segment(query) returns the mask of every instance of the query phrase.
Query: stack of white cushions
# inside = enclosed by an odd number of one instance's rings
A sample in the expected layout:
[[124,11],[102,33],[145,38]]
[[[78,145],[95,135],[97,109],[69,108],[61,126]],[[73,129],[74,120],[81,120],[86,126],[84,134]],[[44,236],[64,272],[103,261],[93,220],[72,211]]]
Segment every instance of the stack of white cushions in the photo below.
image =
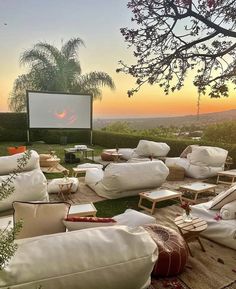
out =
[[183,167],[187,176],[195,178],[205,178],[209,177],[216,176],[218,172],[223,171],[225,162],[229,152],[221,148],[216,147],[204,146],[191,146],[191,152],[187,154],[186,158],[181,157],[177,158],[167,158],[165,162],[167,166],[172,166],[177,165]]
[[[31,152],[31,156],[26,165],[21,172],[20,171],[14,180],[13,179],[12,185],[14,188],[14,192],[4,199],[0,201],[0,211],[11,209],[13,201],[48,201],[47,182],[45,177],[40,168],[39,163],[39,156],[37,152],[32,150]],[[17,167],[17,159],[21,158],[25,153],[20,153],[10,156],[6,156],[0,157],[0,176],[0,183],[5,180],[9,178],[9,174],[13,172]]]
[[129,196],[137,195],[139,192],[150,189],[160,187],[164,182],[170,171],[162,161],[154,161],[156,162],[146,161],[148,162],[132,163],[111,163],[106,167],[105,171],[97,169],[93,169],[87,170],[85,178],[85,183],[95,191],[99,195],[106,198],[110,199],[114,199]]
[[150,276],[158,255],[158,250],[156,244],[149,235],[147,231],[142,228],[129,228],[125,226],[110,226],[56,234],[30,238],[17,241],[18,245],[17,251],[5,269],[1,271],[0,288],[13,288],[29,289],[41,287],[43,288],[70,289],[103,289],[143,289],[148,287],[150,283]]
[[223,192],[218,195],[212,200],[208,202],[192,206],[192,212],[194,216],[197,216],[203,219],[207,222],[208,226],[206,230],[202,232],[202,235],[207,238],[231,248],[236,249],[236,186],[234,186],[229,189]]

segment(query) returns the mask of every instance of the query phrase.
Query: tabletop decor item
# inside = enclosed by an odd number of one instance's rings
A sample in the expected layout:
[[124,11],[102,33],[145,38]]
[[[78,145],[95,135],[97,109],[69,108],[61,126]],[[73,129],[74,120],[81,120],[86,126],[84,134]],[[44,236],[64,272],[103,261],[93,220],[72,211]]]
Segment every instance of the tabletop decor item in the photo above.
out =
[[188,202],[184,202],[181,204],[181,208],[185,209],[184,210],[183,217],[182,215],[184,222],[192,222],[192,218],[193,219],[191,214],[191,210],[190,203]]

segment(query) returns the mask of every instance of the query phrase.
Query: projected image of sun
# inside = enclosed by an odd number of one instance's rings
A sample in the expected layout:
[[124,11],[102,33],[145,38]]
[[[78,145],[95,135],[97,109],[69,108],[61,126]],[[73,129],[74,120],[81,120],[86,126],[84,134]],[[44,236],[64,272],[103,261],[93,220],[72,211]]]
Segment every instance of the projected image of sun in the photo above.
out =
[[65,119],[67,115],[67,111],[65,109],[64,111],[56,112],[55,112],[54,116],[59,119]]
[[77,118],[77,116],[74,110],[69,108],[64,108],[66,109],[57,109],[53,114],[55,118],[62,121],[68,125],[71,125],[76,122]]

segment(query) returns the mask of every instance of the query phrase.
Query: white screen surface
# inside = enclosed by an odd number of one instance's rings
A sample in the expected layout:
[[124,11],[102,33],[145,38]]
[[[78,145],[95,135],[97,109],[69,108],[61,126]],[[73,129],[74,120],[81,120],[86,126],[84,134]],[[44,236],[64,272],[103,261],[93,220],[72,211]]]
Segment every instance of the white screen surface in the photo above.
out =
[[72,128],[70,129],[77,128],[92,129],[92,97],[89,95],[83,95],[69,94],[55,93],[33,92],[28,91],[28,110],[29,128]]

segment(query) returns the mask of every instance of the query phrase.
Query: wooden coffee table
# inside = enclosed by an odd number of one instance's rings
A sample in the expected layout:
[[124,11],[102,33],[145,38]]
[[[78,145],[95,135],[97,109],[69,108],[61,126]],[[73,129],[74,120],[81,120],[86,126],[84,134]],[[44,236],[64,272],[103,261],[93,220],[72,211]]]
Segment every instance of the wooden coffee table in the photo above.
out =
[[217,186],[217,185],[200,182],[195,182],[195,183],[183,185],[179,187],[179,190],[184,193],[191,193],[195,194],[194,198],[192,199],[182,196],[182,200],[184,200],[194,204],[196,203],[198,196],[198,194],[206,192],[213,192],[215,195],[215,189]]
[[[139,193],[140,197],[139,201],[138,206],[139,207],[151,213],[152,214],[154,214],[156,203],[162,201],[170,199],[180,198],[180,202],[182,202],[181,197],[182,197],[182,193],[181,192],[177,192],[166,189],[158,189],[156,190],[151,190],[153,191]],[[152,203],[152,207],[150,208],[147,207],[142,204],[142,201],[145,199],[151,202]]]
[[[219,172],[217,178],[217,184],[219,183],[228,184],[230,185],[234,183],[235,182],[236,174],[236,170],[227,170],[225,171]],[[221,176],[232,180],[229,181],[224,181],[220,180],[220,178]]]
[[208,226],[205,220],[202,219],[194,216],[192,222],[184,222],[183,218],[182,216],[178,216],[174,221],[175,224],[178,228],[181,235],[182,235],[186,242],[190,254],[193,258],[193,255],[188,244],[188,242],[195,240],[197,240],[200,245],[201,249],[205,252],[205,248],[204,248],[199,236],[201,232],[202,232],[207,229]]

